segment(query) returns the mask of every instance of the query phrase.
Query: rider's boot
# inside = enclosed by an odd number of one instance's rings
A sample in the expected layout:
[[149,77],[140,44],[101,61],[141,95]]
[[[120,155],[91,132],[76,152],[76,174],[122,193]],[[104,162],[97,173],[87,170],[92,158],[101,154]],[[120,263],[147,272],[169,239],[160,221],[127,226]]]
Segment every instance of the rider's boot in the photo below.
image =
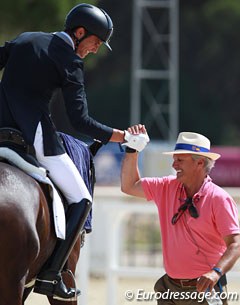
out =
[[68,208],[66,218],[67,222],[66,227],[66,236],[65,240],[58,240],[54,250],[52,254],[38,275],[35,284],[34,288],[34,292],[46,295],[51,296],[56,299],[68,301],[76,300],[80,294],[80,290],[73,288],[67,288],[64,283],[62,279],[61,273],[64,266],[75,243],[80,233],[83,228],[88,215],[93,203],[84,198],[81,202],[72,204]]

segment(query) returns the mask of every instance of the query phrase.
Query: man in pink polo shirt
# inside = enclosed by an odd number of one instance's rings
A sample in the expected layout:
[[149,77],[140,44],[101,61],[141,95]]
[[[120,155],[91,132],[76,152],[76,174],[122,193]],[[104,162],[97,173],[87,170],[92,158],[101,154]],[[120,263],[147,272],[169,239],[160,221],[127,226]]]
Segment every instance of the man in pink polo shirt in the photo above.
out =
[[[167,273],[155,283],[155,291],[161,293],[169,291],[180,293],[182,298],[159,299],[157,304],[199,304],[199,300],[190,298],[185,292],[201,292],[212,291],[213,287],[218,292],[224,291],[226,284],[226,272],[230,270],[240,255],[240,233],[237,207],[232,198],[221,188],[212,182],[209,174],[220,155],[210,151],[210,142],[205,136],[191,132],[181,132],[178,137],[174,151],[165,153],[173,156],[173,162],[172,166],[176,172],[176,176],[170,176],[159,178],[141,178],[138,169],[138,152],[132,148],[127,148],[122,167],[121,180],[121,187],[123,192],[133,196],[142,197],[155,202],[158,209],[162,239],[164,266]],[[146,133],[144,126],[136,125],[128,129],[131,134]],[[227,304],[226,298],[223,302]]]

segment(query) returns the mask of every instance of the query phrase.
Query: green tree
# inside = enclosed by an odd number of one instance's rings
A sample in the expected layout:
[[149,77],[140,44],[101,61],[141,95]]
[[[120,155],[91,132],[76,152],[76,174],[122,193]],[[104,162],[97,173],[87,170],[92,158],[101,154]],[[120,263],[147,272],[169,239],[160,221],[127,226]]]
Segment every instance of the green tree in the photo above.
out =
[[[15,34],[24,31],[33,31],[37,30],[42,31],[54,31],[59,30],[63,28],[64,20],[67,12],[74,6],[80,2],[76,0],[17,0],[13,1],[1,0],[0,19],[0,28],[1,33],[11,33]],[[84,2],[93,4],[97,1],[86,1]]]
[[238,115],[240,111],[239,95],[240,65],[239,57],[240,45],[240,41],[237,29],[240,27],[240,2],[233,0],[224,1],[224,0],[193,1],[189,0],[181,0],[180,25],[180,91],[181,95],[180,104],[180,124],[181,130],[193,130],[201,132],[209,136],[217,144],[240,144],[240,128]]
[[[180,0],[180,130],[194,130],[207,135],[212,139],[214,144],[240,144],[240,127],[238,115],[240,108],[239,98],[240,62],[239,58],[240,48],[240,39],[237,31],[240,26],[240,1],[232,0]],[[106,10],[112,18],[114,25],[114,33],[111,41],[112,53],[102,46],[98,55],[89,55],[85,61],[86,79],[86,87],[89,105],[89,110],[91,115],[106,124],[116,127],[125,128],[129,125],[130,103],[130,86],[132,34],[132,1],[124,0],[120,1],[104,0],[84,2],[94,3]],[[80,2],[73,0],[19,0],[13,1],[1,0],[0,13],[0,41],[10,39],[23,31],[39,30],[44,31],[54,31],[62,29],[66,12],[73,6]]]

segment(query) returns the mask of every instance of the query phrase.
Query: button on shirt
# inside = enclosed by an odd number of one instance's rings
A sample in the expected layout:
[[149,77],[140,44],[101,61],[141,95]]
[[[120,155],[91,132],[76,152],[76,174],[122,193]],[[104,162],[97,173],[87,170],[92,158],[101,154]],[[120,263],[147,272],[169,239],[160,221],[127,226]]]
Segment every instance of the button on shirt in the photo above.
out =
[[162,241],[164,266],[167,273],[170,277],[175,278],[187,279],[196,278],[209,271],[215,265],[226,250],[226,245],[223,239],[227,235],[240,233],[237,206],[229,194],[212,182],[208,175],[198,193],[194,195],[193,200],[199,214],[198,218],[191,217],[187,209],[175,225],[172,225],[171,220],[173,216],[187,197],[183,185],[177,180],[175,176],[169,176],[160,178],[142,178],[141,181],[147,200],[153,200],[157,205],[159,216]]

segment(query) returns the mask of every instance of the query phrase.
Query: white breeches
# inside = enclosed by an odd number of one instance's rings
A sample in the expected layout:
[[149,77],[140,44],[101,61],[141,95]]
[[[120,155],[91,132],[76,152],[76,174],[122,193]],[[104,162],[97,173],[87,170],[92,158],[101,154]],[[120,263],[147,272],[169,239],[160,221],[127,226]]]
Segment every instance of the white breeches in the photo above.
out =
[[42,129],[40,121],[36,131],[34,142],[34,147],[36,152],[36,156],[39,162],[43,167],[49,171],[49,176],[51,179],[63,193],[69,204],[80,202],[83,198],[90,200],[92,203],[92,198],[81,176],[76,167],[69,156],[65,153],[61,155],[51,156],[44,156]]

